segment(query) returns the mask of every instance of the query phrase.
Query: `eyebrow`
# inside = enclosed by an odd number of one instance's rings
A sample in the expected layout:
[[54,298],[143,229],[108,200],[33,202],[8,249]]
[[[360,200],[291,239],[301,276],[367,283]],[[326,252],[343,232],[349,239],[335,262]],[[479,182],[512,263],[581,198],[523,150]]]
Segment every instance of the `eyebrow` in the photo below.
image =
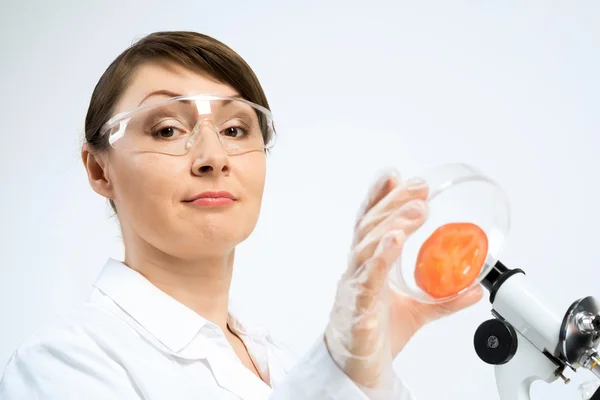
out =
[[[223,106],[229,105],[229,104],[233,102],[233,100],[229,99],[223,99],[222,102]],[[242,96],[238,94],[234,94],[236,95],[226,96],[229,97],[243,99],[244,99],[243,96]]]
[[[175,97],[183,96],[183,94],[178,93],[167,90],[158,90],[150,93],[144,97],[144,99],[137,105],[139,106],[144,103],[147,99],[153,96],[162,95],[164,96]],[[236,94],[231,95],[227,96],[224,97],[240,98],[241,99],[245,98],[241,95],[236,93]],[[229,104],[233,100],[223,100],[223,104],[225,105]]]
[[137,105],[139,106],[144,103],[147,99],[153,96],[160,95],[162,95],[172,97],[176,97],[181,96],[181,94],[169,91],[170,90],[158,90],[150,93],[144,97],[144,99]]

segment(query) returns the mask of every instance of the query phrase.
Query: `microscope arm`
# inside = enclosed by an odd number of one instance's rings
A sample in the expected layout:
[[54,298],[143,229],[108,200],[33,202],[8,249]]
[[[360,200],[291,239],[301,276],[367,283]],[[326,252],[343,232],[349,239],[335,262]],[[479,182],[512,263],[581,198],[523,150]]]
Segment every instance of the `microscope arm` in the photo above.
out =
[[558,379],[556,372],[558,367],[518,332],[517,331],[518,351],[511,360],[507,363],[495,366],[495,378],[500,400],[530,400],[530,390],[534,381],[540,380],[551,383]]

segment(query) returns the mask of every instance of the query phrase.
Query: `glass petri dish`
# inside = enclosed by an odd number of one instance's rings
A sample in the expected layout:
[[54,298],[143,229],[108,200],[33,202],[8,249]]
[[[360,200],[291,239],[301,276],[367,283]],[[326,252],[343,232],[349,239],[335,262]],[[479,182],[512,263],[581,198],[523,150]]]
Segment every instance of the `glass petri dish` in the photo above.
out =
[[598,380],[594,380],[592,381],[588,381],[583,383],[579,386],[579,390],[583,400],[588,400],[592,399],[592,398],[596,392],[596,391],[600,389],[600,381]]
[[[443,303],[454,299],[471,288],[479,284],[490,271],[498,260],[510,227],[510,207],[506,194],[500,186],[473,166],[461,163],[454,163],[440,166],[418,176],[428,181],[429,193],[427,200],[429,212],[427,219],[421,227],[407,237],[402,254],[390,270],[390,283],[394,289],[423,303]],[[426,242],[439,228],[454,223],[466,223],[478,226],[487,238],[487,253],[478,275],[471,283],[454,293],[442,296],[430,294],[421,288],[415,275],[421,249]]]

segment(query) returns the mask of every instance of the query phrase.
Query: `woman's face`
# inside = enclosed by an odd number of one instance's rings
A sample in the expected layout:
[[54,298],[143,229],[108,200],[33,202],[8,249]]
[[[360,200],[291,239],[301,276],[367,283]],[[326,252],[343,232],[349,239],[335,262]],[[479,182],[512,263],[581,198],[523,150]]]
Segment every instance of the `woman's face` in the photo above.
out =
[[[266,167],[265,151],[259,150],[231,156],[224,151],[217,136],[207,129],[200,133],[205,136],[195,144],[187,154],[179,156],[142,152],[122,152],[112,147],[104,156],[106,163],[104,168],[109,193],[104,195],[114,200],[127,245],[129,235],[173,257],[187,259],[209,255],[219,256],[231,251],[234,247],[248,237],[254,228],[259,215],[265,181]],[[169,97],[164,95],[150,95],[156,91],[168,91],[182,95],[203,94],[216,94],[233,97],[239,95],[233,88],[208,77],[172,64],[149,63],[139,66],[130,84],[118,102],[114,114],[136,108],[141,103],[156,102]],[[212,192],[226,191],[236,198],[231,204],[215,206],[191,203],[190,199],[207,191]]]

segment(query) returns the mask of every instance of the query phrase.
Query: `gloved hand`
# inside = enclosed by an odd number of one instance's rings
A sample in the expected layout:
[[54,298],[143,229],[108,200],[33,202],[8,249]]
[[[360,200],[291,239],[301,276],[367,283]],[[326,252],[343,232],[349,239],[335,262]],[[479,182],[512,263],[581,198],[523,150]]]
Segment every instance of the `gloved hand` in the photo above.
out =
[[481,299],[483,293],[480,287],[465,293],[455,300],[441,304],[425,304],[393,291],[389,285],[388,278],[389,270],[400,255],[406,238],[425,222],[428,212],[426,200],[428,195],[427,183],[417,178],[402,182],[396,170],[386,171],[372,188],[357,217],[352,250],[347,270],[339,281],[337,293],[325,334],[325,341],[334,361],[356,384],[367,392],[373,388],[379,391],[392,390],[395,378],[391,363],[414,334],[427,323],[453,313],[471,305]]

